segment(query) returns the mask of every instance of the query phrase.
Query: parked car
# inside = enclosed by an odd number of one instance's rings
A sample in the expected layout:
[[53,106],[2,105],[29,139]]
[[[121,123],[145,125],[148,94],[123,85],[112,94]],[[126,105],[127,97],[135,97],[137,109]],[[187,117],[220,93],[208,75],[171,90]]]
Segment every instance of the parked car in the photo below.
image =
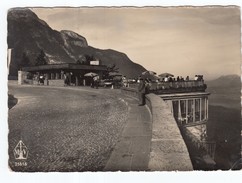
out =
[[134,79],[128,79],[128,83],[131,84],[136,83],[136,80]]
[[111,87],[114,83],[115,82],[111,79],[105,79],[104,82],[104,87]]

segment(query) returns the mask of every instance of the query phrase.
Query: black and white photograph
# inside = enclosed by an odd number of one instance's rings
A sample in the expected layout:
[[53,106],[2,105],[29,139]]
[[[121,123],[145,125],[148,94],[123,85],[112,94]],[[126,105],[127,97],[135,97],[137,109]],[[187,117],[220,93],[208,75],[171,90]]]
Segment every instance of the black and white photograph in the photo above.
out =
[[111,7],[106,6],[80,7],[14,7],[7,10],[7,42],[8,90],[8,162],[9,170],[15,172],[123,172],[206,171],[231,170],[236,171],[242,169],[241,148],[241,63],[241,15],[239,6],[217,6],[155,6],[133,7],[129,6]]

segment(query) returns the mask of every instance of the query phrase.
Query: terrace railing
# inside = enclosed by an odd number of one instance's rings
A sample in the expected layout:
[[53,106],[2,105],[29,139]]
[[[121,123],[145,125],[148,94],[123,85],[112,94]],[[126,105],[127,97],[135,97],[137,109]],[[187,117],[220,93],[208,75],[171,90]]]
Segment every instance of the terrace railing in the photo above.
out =
[[[153,82],[149,83],[148,89],[151,93],[160,94],[172,93],[191,92],[199,92],[197,91],[203,92],[205,91],[207,87],[205,83],[204,85],[204,81],[197,81],[193,80],[191,81],[182,81],[164,82]],[[138,88],[139,83],[130,83],[129,86],[131,88]]]

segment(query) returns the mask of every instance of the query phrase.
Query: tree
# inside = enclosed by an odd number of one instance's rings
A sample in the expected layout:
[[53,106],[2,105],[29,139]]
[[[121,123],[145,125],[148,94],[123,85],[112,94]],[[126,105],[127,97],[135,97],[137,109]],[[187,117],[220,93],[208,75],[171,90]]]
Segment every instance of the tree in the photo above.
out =
[[94,58],[90,55],[86,54],[84,55],[86,59],[86,64],[89,65],[90,65],[90,61],[94,60],[92,59]]
[[39,65],[47,65],[48,64],[46,58],[46,56],[43,50],[42,49],[36,59],[36,63],[37,67]]
[[114,64],[112,65],[107,67],[107,69],[108,73],[113,72],[118,73],[119,71],[118,72],[119,68],[116,67],[116,64]]
[[95,61],[96,60],[100,61],[101,60],[96,57],[92,55],[86,54],[82,54],[84,55],[80,55],[78,58],[78,60],[76,60],[76,64],[79,64],[90,65],[90,61]]
[[76,64],[80,64],[87,65],[89,64],[89,59],[88,61],[89,57],[87,54],[81,54],[83,55],[79,55],[78,60],[77,59]]
[[104,74],[104,78],[109,78],[110,77],[110,73],[118,73],[119,71],[118,72],[119,68],[116,67],[116,64],[114,64],[112,65],[107,66],[107,69],[105,73]]
[[30,62],[29,58],[25,52],[23,52],[21,60],[19,65],[21,69],[23,67],[29,66]]
[[78,59],[76,62],[76,64],[80,64],[81,66],[82,63],[83,62]]

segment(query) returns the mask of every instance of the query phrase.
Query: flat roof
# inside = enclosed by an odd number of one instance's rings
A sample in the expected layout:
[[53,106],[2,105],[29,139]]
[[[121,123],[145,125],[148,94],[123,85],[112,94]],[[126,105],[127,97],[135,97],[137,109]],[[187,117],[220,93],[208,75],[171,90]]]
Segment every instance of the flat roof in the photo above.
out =
[[84,65],[72,63],[65,63],[61,64],[52,64],[36,66],[23,67],[22,70],[25,71],[39,71],[56,70],[67,70],[65,69],[74,70],[89,70],[96,71],[94,70],[101,71],[106,71],[107,67],[106,65]]

